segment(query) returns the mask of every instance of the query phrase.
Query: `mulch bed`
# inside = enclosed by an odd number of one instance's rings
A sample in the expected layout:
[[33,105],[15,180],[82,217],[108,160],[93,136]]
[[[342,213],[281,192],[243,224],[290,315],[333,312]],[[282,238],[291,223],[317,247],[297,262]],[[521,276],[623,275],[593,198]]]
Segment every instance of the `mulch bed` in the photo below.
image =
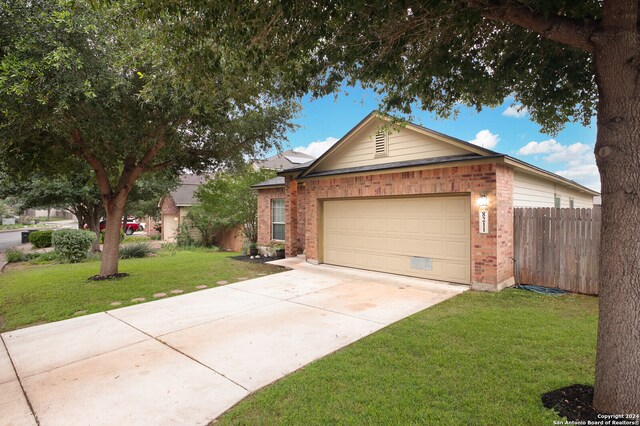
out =
[[233,256],[230,258],[237,260],[245,262],[254,263],[258,264],[278,260],[278,258],[276,257],[271,257],[261,256],[258,258],[253,258],[252,260],[250,256]]
[[89,281],[100,281],[109,280],[120,279],[129,276],[129,274],[127,273],[116,273],[118,274],[114,274],[106,276],[96,275],[92,276],[87,279]]
[[594,390],[592,386],[576,384],[566,387],[543,394],[541,398],[544,406],[555,411],[561,416],[565,417],[570,421],[602,420],[602,418],[598,418],[598,413],[592,406]]

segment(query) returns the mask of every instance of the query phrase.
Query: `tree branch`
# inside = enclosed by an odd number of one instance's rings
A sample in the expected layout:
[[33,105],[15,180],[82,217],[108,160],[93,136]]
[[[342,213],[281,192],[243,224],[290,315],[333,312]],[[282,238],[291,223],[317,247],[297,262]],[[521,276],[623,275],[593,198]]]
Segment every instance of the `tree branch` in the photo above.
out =
[[108,198],[112,196],[112,191],[108,175],[106,169],[101,161],[91,153],[86,145],[79,129],[76,128],[71,131],[71,136],[74,143],[79,149],[82,157],[89,164],[96,174],[99,189],[103,198]]
[[152,165],[148,165],[143,168],[143,173],[156,171],[161,170],[166,168],[173,163],[173,160],[168,160],[163,162]]
[[472,8],[478,9],[483,17],[496,21],[508,22],[539,34],[544,37],[562,44],[574,47],[589,53],[593,53],[594,47],[590,37],[598,28],[599,24],[594,21],[581,21],[563,16],[555,15],[546,16],[532,11],[525,6],[516,6],[506,3],[487,5],[475,0],[469,0],[468,5]]

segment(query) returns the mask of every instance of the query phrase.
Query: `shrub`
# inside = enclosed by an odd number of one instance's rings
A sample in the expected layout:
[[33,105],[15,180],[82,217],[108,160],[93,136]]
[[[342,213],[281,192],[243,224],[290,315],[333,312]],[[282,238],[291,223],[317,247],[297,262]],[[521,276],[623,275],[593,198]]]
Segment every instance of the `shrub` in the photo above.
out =
[[42,231],[38,231],[32,232],[29,236],[29,241],[33,246],[35,248],[44,248],[52,246],[52,236],[53,230],[44,230]]
[[63,229],[53,233],[52,238],[52,242],[56,252],[59,254],[62,260],[72,263],[78,262],[86,258],[88,251],[96,236],[94,232],[74,229]]
[[17,249],[7,249],[4,254],[6,261],[9,263],[13,263],[25,261],[27,260],[27,257],[25,253]]
[[42,252],[40,253],[36,252],[28,253],[27,258],[30,262],[36,264],[52,262],[56,261],[60,259],[60,255],[54,251],[49,252]]
[[19,223],[24,225],[28,225],[32,223],[34,219],[33,217],[25,215],[21,215],[18,220]]
[[178,247],[183,248],[187,248],[192,247],[196,244],[194,240],[190,233],[190,227],[186,224],[182,223],[179,227],[178,231],[176,235],[176,242]]
[[145,243],[133,243],[131,244],[122,245],[119,250],[119,255],[120,259],[144,258],[151,254],[155,252],[151,247],[151,246]]

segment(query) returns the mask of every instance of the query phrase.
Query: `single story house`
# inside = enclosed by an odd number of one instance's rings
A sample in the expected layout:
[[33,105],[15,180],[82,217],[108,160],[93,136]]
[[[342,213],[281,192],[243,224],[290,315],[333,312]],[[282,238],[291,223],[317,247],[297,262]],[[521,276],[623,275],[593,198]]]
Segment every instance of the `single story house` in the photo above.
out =
[[[181,224],[183,224],[190,208],[198,202],[195,196],[198,187],[208,179],[215,178],[213,174],[198,175],[194,174],[180,175],[180,185],[173,191],[161,198],[159,205],[161,212],[161,240],[169,242],[174,242]],[[315,159],[316,158],[304,153],[288,150],[255,162],[253,167],[264,168],[278,171],[295,167]],[[242,251],[243,239],[239,228],[231,231],[220,233],[217,237],[221,247],[235,251]],[[201,237],[197,229],[191,228],[190,234],[197,242]]]
[[284,242],[287,257],[304,253],[307,261],[315,264],[323,263],[466,284],[478,289],[495,290],[513,284],[513,207],[554,207],[591,208],[598,193],[577,183],[507,155],[492,151],[411,123],[397,127],[389,117],[373,111],[318,159],[280,171],[278,177],[258,184],[259,245],[267,245],[275,240]]
[[[180,176],[180,185],[173,191],[162,197],[159,204],[161,212],[161,241],[174,242],[181,224],[186,223],[186,217],[191,206],[197,204],[197,200],[195,194],[199,186],[212,176],[209,175],[201,175],[189,174]],[[220,247],[233,251],[240,251],[242,248],[243,238],[239,229],[233,229],[225,232],[220,232],[217,237]],[[201,238],[199,231],[192,227],[189,231],[190,235],[197,241]]]

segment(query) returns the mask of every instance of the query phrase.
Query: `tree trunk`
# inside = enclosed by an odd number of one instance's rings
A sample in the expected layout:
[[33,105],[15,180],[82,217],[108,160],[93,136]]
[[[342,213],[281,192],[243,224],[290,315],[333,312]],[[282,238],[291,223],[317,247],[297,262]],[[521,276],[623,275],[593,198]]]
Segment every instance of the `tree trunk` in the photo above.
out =
[[91,248],[92,252],[100,252],[100,225],[99,225],[101,214],[101,208],[94,208],[89,210],[86,220],[87,225],[89,230],[93,231],[96,235],[96,239],[93,244]]
[[120,240],[120,231],[122,224],[121,222],[125,204],[122,199],[126,200],[126,195],[123,197],[117,197],[105,203],[106,217],[106,222],[104,242],[102,254],[102,259],[100,271],[100,276],[106,276],[113,275],[118,273],[118,263]]
[[640,215],[640,93],[638,62],[640,56],[637,31],[619,31],[598,35],[598,47],[594,53],[594,59],[599,93],[597,142],[595,151],[602,184],[602,221],[600,259],[599,314],[594,406],[598,411],[614,414],[640,413],[640,227],[638,222]]

